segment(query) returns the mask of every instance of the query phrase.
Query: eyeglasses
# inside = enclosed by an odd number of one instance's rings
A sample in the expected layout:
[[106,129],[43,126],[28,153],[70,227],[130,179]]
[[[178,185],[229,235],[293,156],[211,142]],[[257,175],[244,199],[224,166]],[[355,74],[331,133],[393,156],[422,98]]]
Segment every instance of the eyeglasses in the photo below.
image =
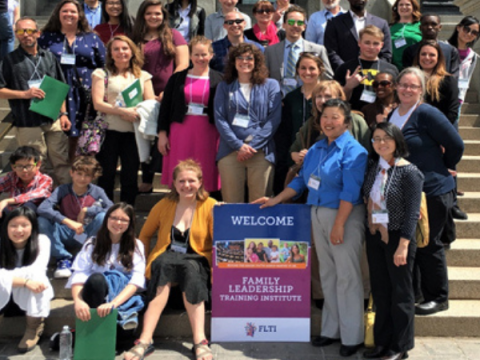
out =
[[476,37],[478,37],[480,33],[479,32],[479,31],[471,29],[469,26],[464,26],[463,25],[462,30],[465,34],[470,35],[470,34]]
[[236,60],[241,61],[247,61],[249,62],[254,60],[254,57],[252,56],[238,56],[237,55]]
[[116,222],[120,222],[122,224],[128,224],[130,221],[130,219],[126,219],[118,217],[113,216],[109,216],[109,220]]
[[422,88],[422,86],[418,85],[399,84],[397,85],[398,89],[403,90],[409,89],[413,90],[417,90]]
[[391,81],[383,80],[383,81],[376,82],[378,81],[373,81],[372,86],[375,89],[381,86],[387,88],[385,87],[389,87],[393,84],[392,83]]
[[12,165],[12,168],[15,170],[23,171],[24,170],[30,171],[34,169],[37,165],[37,163],[33,163],[35,164],[23,165]]
[[383,143],[389,142],[395,140],[390,136],[386,135],[386,136],[382,138],[380,137],[375,137],[371,139],[371,142],[374,143],[378,143],[385,142]]
[[305,21],[292,19],[288,19],[287,22],[288,25],[291,26],[295,26],[295,25],[299,26],[303,26],[305,23]]
[[269,14],[273,12],[273,10],[271,9],[259,9],[255,11],[257,12],[255,13],[260,14],[264,13]]
[[245,21],[243,20],[245,19],[238,19],[234,20],[225,20],[224,23],[225,24],[230,26],[234,24],[240,24]]
[[19,30],[15,30],[15,34],[18,35],[24,35],[22,34],[32,35],[38,32],[38,30],[36,29],[17,29]]
[[109,6],[122,6],[122,3],[118,1],[107,1],[105,4]]

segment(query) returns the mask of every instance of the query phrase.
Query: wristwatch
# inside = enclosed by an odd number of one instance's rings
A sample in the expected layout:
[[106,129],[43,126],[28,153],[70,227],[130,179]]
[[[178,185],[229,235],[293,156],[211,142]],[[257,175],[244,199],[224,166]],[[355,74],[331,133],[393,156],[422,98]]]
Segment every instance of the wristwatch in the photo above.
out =
[[58,117],[60,118],[60,117],[64,115],[68,117],[68,113],[66,112],[60,112]]

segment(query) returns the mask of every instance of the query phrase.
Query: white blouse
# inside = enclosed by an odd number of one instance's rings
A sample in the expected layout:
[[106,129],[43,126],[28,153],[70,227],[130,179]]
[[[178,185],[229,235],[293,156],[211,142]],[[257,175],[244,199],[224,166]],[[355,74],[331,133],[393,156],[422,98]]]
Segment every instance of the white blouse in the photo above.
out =
[[[77,255],[72,266],[73,273],[66,285],[66,288],[71,288],[72,285],[77,284],[84,284],[88,278],[90,276],[95,273],[103,273],[109,270],[116,270],[127,274],[127,271],[118,259],[120,244],[112,244],[112,248],[106,259],[106,263],[102,266],[92,262],[93,245],[91,237],[84,245],[81,250]],[[131,278],[128,284],[133,284],[142,290],[145,289],[145,270],[146,264],[144,252],[144,245],[140,240],[136,239],[136,248],[133,257],[133,267],[131,271]]]

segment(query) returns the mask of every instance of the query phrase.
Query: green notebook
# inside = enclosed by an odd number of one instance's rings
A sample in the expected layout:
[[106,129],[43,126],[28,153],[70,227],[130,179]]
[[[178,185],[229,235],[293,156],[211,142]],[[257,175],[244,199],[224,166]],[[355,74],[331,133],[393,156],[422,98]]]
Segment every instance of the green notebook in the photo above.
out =
[[70,86],[65,83],[48,76],[44,76],[41,83],[39,87],[41,89],[45,92],[45,99],[32,99],[31,104],[29,110],[45,116],[52,119],[54,121],[58,119],[61,106],[63,102],[64,102],[70,88]]
[[76,319],[75,341],[74,356],[74,360],[114,360],[115,358],[116,337],[117,323],[117,309],[115,309],[107,316],[103,318],[99,317],[96,309],[90,309],[91,319],[90,321],[86,322]]
[[140,81],[141,80],[137,79],[135,81],[124,90],[121,93],[124,101],[127,108],[134,107],[143,101],[143,94],[141,86]]

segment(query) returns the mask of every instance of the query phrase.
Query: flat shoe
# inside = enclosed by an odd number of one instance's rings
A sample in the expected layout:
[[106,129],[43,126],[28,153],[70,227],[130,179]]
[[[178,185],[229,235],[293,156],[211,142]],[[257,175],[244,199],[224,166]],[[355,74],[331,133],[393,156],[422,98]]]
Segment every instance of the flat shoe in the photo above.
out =
[[312,341],[312,345],[316,347],[321,347],[330,345],[340,340],[341,339],[335,339],[322,336],[317,336],[319,337],[315,337]]
[[363,344],[353,345],[344,345],[342,344],[339,352],[340,356],[344,357],[348,357],[356,353],[358,350],[362,345]]
[[363,357],[367,359],[374,359],[379,358],[387,354],[388,349],[382,346],[375,346],[375,348],[368,350],[363,353]]

